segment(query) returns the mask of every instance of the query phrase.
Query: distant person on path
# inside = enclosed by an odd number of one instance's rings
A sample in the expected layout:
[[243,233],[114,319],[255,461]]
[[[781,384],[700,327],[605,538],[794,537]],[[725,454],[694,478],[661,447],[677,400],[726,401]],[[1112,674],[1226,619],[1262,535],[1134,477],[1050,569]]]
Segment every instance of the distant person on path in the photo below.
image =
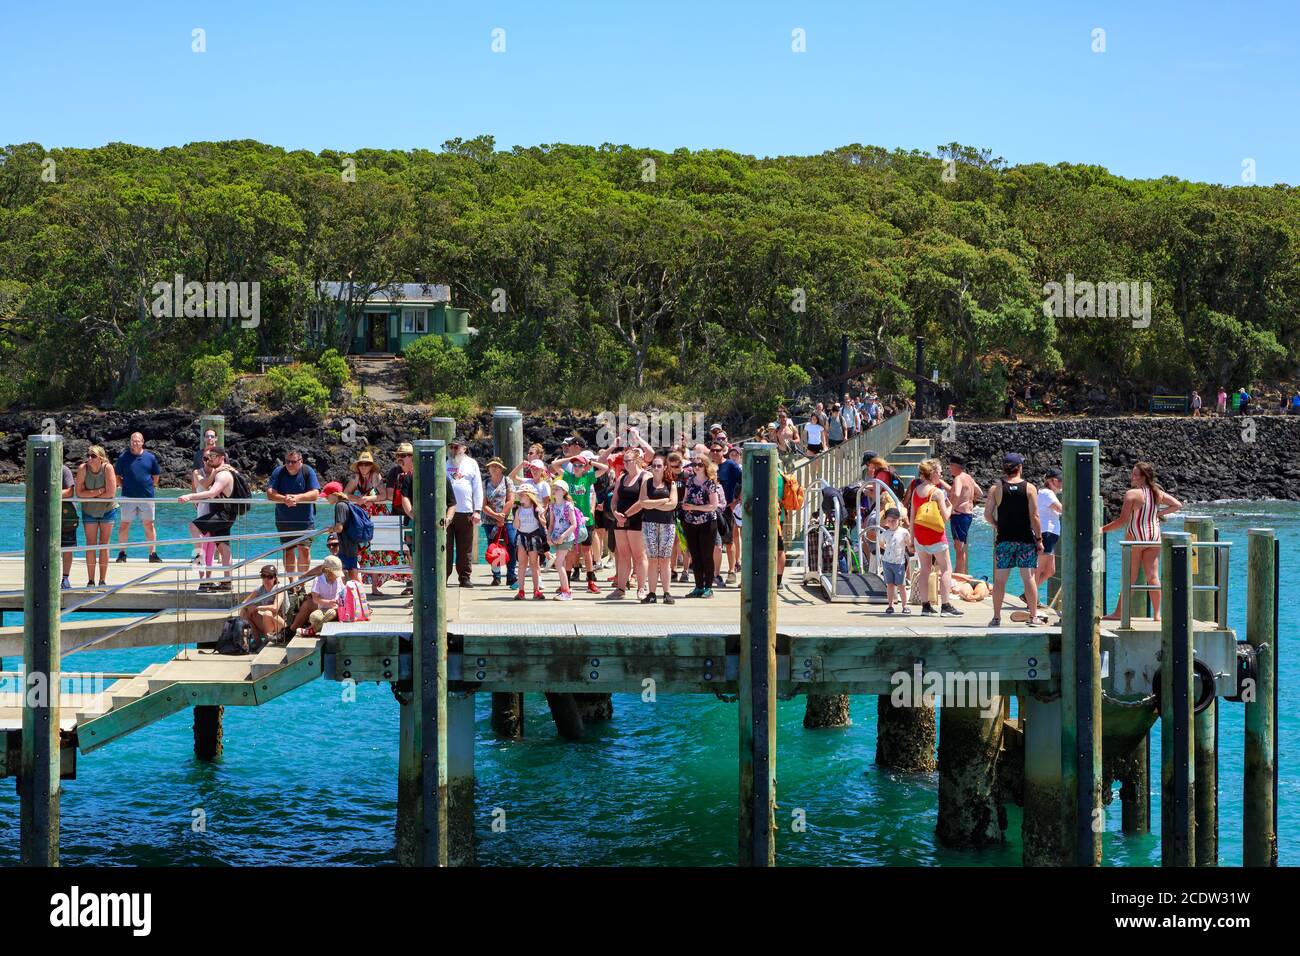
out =
[[809,457],[813,457],[823,451],[825,446],[825,427],[822,423],[819,413],[815,411],[803,427],[803,442],[806,449],[805,454]]
[[276,530],[281,533],[280,543],[285,546],[283,557],[287,577],[291,583],[296,575],[306,573],[310,564],[311,540],[289,546],[290,542],[315,529],[316,503],[320,496],[320,484],[318,476],[312,467],[305,465],[302,451],[298,448],[290,448],[285,455],[284,462],[272,471],[267,490],[267,498],[276,503],[274,519]]
[[[468,453],[468,443],[462,438],[454,438],[450,444],[451,458],[447,465],[447,473],[455,496],[453,518],[447,534],[447,573],[449,577],[454,563],[460,587],[473,587],[470,575],[477,528],[481,522],[484,494],[481,476],[477,463]],[[448,501],[449,508],[454,502]]]
[[1039,554],[1043,547],[1037,500],[1037,489],[1022,477],[1023,459],[1018,453],[1008,453],[1003,460],[1004,477],[990,488],[985,510],[985,519],[995,528],[995,578],[993,592],[994,614],[989,626],[1000,626],[1002,605],[1005,598],[1006,586],[1011,570],[1018,569],[1024,586],[1024,597],[1029,615],[1027,624],[1032,626],[1036,623],[1037,607],[1037,593],[1035,575]]
[[830,410],[827,422],[827,439],[829,448],[834,448],[845,442],[846,434],[840,404],[834,403]]
[[128,449],[119,456],[114,467],[122,488],[121,517],[118,534],[119,551],[116,560],[120,563],[127,561],[126,549],[120,547],[128,542],[131,523],[138,517],[143,524],[145,540],[150,544],[148,561],[159,564],[161,560],[156,550],[155,509],[156,490],[162,470],[154,453],[144,450],[145,439],[142,433],[136,432],[130,435]]
[[950,523],[954,541],[956,573],[968,574],[969,549],[968,544],[969,530],[973,521],[975,504],[986,497],[983,490],[966,469],[966,460],[962,455],[949,455],[949,471],[953,478],[951,485],[952,512]]
[[1248,414],[1251,397],[1244,385],[1238,390],[1238,414],[1243,416]]
[[1191,407],[1193,417],[1200,417],[1202,409],[1202,399],[1198,391],[1192,390]]
[[1217,392],[1216,403],[1216,410],[1218,415],[1222,416],[1226,415],[1227,407],[1227,393],[1221,386]]
[[1014,389],[1008,389],[1004,410],[1004,417],[1014,421],[1018,421],[1015,407],[1016,397]]
[[86,557],[89,587],[96,586],[95,567],[98,559],[98,585],[105,586],[108,561],[108,547],[112,538],[112,526],[119,513],[114,500],[117,488],[117,479],[104,447],[92,444],[88,450],[86,460],[79,466],[75,480],[76,497],[103,499],[102,503],[82,503],[82,523],[85,529],[86,544],[90,546],[103,544],[104,548],[87,548]]
[[1036,583],[1039,588],[1054,575],[1056,561],[1055,550],[1060,537],[1062,505],[1058,498],[1063,486],[1062,480],[1063,474],[1060,468],[1053,467],[1046,471],[1042,487],[1038,489],[1036,506],[1038,510],[1039,526],[1041,530],[1043,550],[1039,560],[1036,577]]
[[853,437],[861,432],[861,423],[859,414],[850,394],[845,392],[841,413],[848,436]]
[[1295,415],[1300,414],[1300,389],[1297,389],[1291,399],[1291,403],[1290,414]]
[[[1126,491],[1119,516],[1101,527],[1103,533],[1124,528],[1126,541],[1144,541],[1152,544],[1132,547],[1130,584],[1136,584],[1141,570],[1147,583],[1158,585],[1161,531],[1160,524],[1168,515],[1181,510],[1183,503],[1158,486],[1152,463],[1139,460],[1130,472],[1131,488]],[[1157,590],[1145,592],[1151,596],[1153,615],[1157,621],[1160,617],[1161,593]],[[1116,610],[1104,619],[1109,620],[1120,619],[1120,606],[1117,602]]]

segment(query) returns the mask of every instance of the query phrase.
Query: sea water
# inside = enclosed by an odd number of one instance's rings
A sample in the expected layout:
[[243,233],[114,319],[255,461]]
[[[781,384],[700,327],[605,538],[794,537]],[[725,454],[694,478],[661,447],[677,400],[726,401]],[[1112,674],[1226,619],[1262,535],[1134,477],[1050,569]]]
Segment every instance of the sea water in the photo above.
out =
[[[210,764],[194,759],[189,709],[78,759],[77,778],[63,784],[61,842],[63,863],[148,865],[393,864],[399,711],[388,684],[359,684],[351,701],[339,683],[317,680],[263,706],[225,709],[225,753]],[[580,743],[558,739],[542,695],[527,695],[524,739],[500,741],[490,732],[490,694],[478,695],[476,748],[478,861],[483,865],[731,865],[736,858],[737,705],[701,695],[662,694],[650,704],[637,695],[615,694],[613,720],[593,725]],[[977,851],[946,850],[936,842],[937,775],[901,775],[874,766],[876,699],[852,697],[852,727],[813,731],[802,728],[803,697],[778,704],[778,862],[784,865],[1020,865],[1020,810],[1011,805],[1005,845]],[[1300,504],[1274,502],[1228,502],[1188,506],[1187,513],[1211,516],[1232,548],[1230,622],[1244,638],[1247,529],[1272,526],[1281,540],[1279,854],[1283,864],[1300,862],[1300,756],[1294,743],[1300,720],[1290,662],[1297,657],[1298,602],[1286,599],[1300,584]],[[1221,701],[1219,780],[1221,864],[1241,863],[1243,705]],[[1152,834],[1122,836],[1118,792],[1106,808],[1105,863],[1148,865],[1159,863],[1159,725],[1152,734]],[[126,673],[172,657],[174,647],[74,653],[64,662],[69,670]],[[0,788],[0,863],[12,865],[18,858],[18,801],[11,784]],[[22,505],[0,503],[0,552],[22,548]],[[972,574],[991,575],[991,530],[978,518],[972,529]],[[185,537],[189,506],[159,507],[159,537]],[[258,508],[240,522],[240,532],[272,530],[270,509]],[[1114,607],[1118,586],[1119,544],[1111,535],[1108,607]],[[110,563],[109,583],[126,579],[128,571]],[[78,554],[72,582],[85,583],[84,562]],[[274,544],[269,540],[243,546],[249,556]],[[163,547],[168,557],[186,557],[188,546]],[[19,486],[0,486],[0,495],[21,495]],[[20,624],[21,614],[6,612],[5,624]],[[1181,530],[1177,515],[1165,527]]]

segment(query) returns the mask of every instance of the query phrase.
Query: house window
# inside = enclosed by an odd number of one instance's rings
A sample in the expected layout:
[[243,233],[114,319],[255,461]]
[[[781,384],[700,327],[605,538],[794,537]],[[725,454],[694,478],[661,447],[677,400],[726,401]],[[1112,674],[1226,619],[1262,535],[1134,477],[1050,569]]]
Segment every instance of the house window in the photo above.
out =
[[322,307],[314,306],[309,310],[308,323],[309,330],[315,332],[321,332],[324,328],[324,311]]
[[412,334],[424,334],[428,332],[428,317],[427,310],[421,309],[417,310],[403,310],[403,333]]

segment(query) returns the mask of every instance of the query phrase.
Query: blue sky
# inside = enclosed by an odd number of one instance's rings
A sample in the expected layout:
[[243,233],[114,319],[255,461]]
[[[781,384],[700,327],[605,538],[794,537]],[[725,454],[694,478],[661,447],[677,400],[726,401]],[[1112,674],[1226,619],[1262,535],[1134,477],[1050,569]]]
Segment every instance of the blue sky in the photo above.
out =
[[[952,140],[989,149],[1011,162],[1088,162],[1134,178],[1164,175],[1239,185],[1245,160],[1253,159],[1257,183],[1300,182],[1300,2],[1064,2],[1031,2],[694,0],[439,2],[435,0],[69,0],[53,4],[0,0],[0,25],[8,38],[0,64],[0,142],[90,147],[118,140],[157,148],[194,141],[251,138],[291,148],[436,148],[448,138],[492,134],[499,147],[562,142],[660,148],[726,148],[759,155],[810,154],[852,142],[930,151]],[[206,31],[206,53],[191,51],[194,28]],[[792,52],[794,29],[806,31],[806,53]],[[504,29],[505,52],[494,53],[492,30]],[[1096,28],[1105,30],[1105,52],[1092,52]]]

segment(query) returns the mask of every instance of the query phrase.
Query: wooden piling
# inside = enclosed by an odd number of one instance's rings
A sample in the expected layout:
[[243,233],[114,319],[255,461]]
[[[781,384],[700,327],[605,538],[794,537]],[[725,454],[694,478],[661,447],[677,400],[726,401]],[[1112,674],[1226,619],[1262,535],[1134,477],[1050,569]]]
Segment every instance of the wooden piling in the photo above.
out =
[[999,807],[996,788],[997,761],[1001,749],[1003,732],[1002,697],[994,697],[984,706],[958,706],[945,698],[940,708],[938,814],[936,833],[939,842],[948,847],[975,848],[1002,843],[1005,817]]
[[934,706],[923,704],[912,706],[894,706],[890,695],[879,695],[877,702],[877,739],[875,761],[878,767],[906,773],[931,773],[937,768],[936,753],[936,714]]
[[475,695],[472,691],[449,694],[447,707],[448,719],[448,863],[453,866],[470,866],[475,864],[475,773],[474,756],[475,734]]
[[[224,708],[218,705],[196,705],[193,709],[192,733],[193,737],[193,751],[196,759],[207,761],[214,759],[224,751]],[[225,418],[221,415],[202,415],[198,422],[198,449],[206,447],[203,437],[207,430],[212,429],[216,432],[218,446],[225,446]],[[236,546],[231,543],[232,552]]]
[[807,698],[803,726],[807,729],[818,729],[836,727],[846,727],[851,725],[849,694],[817,695],[810,694]]
[[1127,758],[1121,776],[1121,829],[1126,835],[1150,832],[1150,733],[1143,736]]
[[1162,537],[1160,578],[1162,593],[1160,690],[1161,714],[1162,784],[1161,803],[1161,861],[1163,866],[1195,866],[1196,835],[1195,797],[1193,632],[1190,535],[1184,532],[1165,532]]
[[409,699],[401,703],[403,717],[400,739],[398,794],[397,855],[403,865],[444,866],[449,862],[447,652],[445,582],[445,443],[434,439],[415,442],[414,493],[412,684]]
[[[1194,795],[1196,823],[1195,834],[1195,860],[1198,867],[1218,866],[1218,827],[1217,778],[1218,716],[1217,699],[1212,699],[1207,707],[1194,715],[1195,789]],[[1214,585],[1217,579],[1218,548],[1192,548],[1192,581],[1197,588]],[[1214,591],[1194,590],[1192,598],[1193,618],[1198,621],[1215,621],[1217,606]],[[1213,519],[1207,518],[1189,518],[1184,521],[1184,530],[1192,536],[1193,542],[1212,542],[1217,540]]]
[[[522,415],[516,408],[499,406],[494,408],[492,421],[495,455],[502,460],[508,472],[522,461],[524,453],[522,423]],[[524,733],[524,695],[520,693],[495,692],[491,696],[492,715],[491,720],[492,729],[497,736],[513,739],[521,738]]]
[[1022,823],[1022,861],[1025,866],[1069,866],[1074,860],[1073,834],[1064,829],[1065,793],[1062,786],[1062,721],[1059,688],[1037,690],[1021,695],[1019,710],[1024,728],[1025,765],[1024,770],[1024,799]]
[[61,436],[29,435],[26,447],[26,493],[24,583],[23,669],[25,675],[21,733],[22,751],[18,788],[20,799],[20,862],[27,866],[57,866],[59,862],[61,740],[60,727],[60,676],[61,664],[60,601],[61,557],[60,553],[63,444]]
[[776,589],[775,585],[777,449],[774,443],[749,443],[744,446],[742,495],[745,533],[742,539],[742,593],[739,650],[739,863],[743,866],[775,866],[776,738]]
[[1101,700],[1100,627],[1102,596],[1099,586],[1099,563],[1095,558],[1100,547],[1099,514],[1099,444],[1096,440],[1068,439],[1062,443],[1064,499],[1061,523],[1061,745],[1064,830],[1071,835],[1073,865],[1097,867],[1101,863],[1103,831]]
[[1244,692],[1245,718],[1243,820],[1243,866],[1278,866],[1277,839],[1276,721],[1277,709],[1276,665],[1277,625],[1277,543],[1273,529],[1250,529],[1248,533],[1247,620],[1247,642],[1254,648],[1256,657],[1256,677],[1249,699]]

